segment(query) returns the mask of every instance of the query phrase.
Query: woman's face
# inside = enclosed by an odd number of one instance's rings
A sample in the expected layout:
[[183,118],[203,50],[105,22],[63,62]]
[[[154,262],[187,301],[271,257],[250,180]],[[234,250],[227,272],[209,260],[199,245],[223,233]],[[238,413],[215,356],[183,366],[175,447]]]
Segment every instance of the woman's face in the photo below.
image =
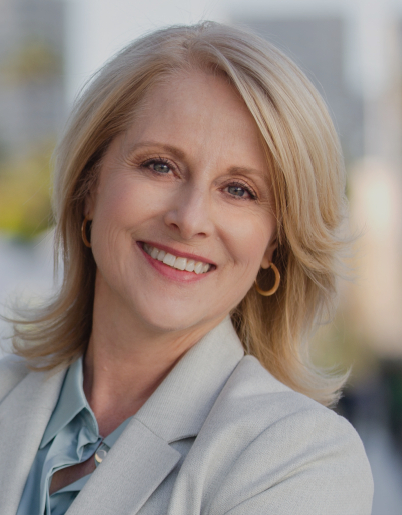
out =
[[223,318],[240,302],[252,285],[260,266],[267,267],[275,247],[276,226],[267,164],[254,120],[236,92],[223,78],[196,72],[174,78],[169,83],[156,86],[148,92],[129,130],[113,140],[102,161],[98,182],[87,198],[84,214],[93,220],[91,232],[92,248],[97,271],[96,298],[116,312],[149,329],[159,332],[211,327]]

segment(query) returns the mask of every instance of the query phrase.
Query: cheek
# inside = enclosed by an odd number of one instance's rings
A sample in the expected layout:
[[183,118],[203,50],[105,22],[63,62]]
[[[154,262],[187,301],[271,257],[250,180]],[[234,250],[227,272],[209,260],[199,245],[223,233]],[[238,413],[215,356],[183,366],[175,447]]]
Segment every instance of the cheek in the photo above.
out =
[[236,264],[240,264],[250,269],[251,276],[258,271],[264,254],[271,241],[273,240],[276,228],[274,217],[265,213],[257,213],[244,209],[243,212],[236,216],[232,215],[220,219],[221,233],[225,239],[225,244],[232,256]]
[[124,261],[131,248],[133,234],[153,216],[150,204],[148,200],[151,196],[149,191],[144,191],[127,181],[109,181],[98,192],[93,217],[91,237],[92,241],[92,251],[99,270],[108,268],[111,272],[120,273],[124,271]]
[[164,199],[159,197],[164,193],[153,187],[153,185],[140,180],[131,180],[117,179],[106,184],[100,192],[95,208],[94,217],[94,223],[99,222],[105,229],[111,226],[115,226],[117,230],[121,230],[137,228],[142,223],[157,215]]

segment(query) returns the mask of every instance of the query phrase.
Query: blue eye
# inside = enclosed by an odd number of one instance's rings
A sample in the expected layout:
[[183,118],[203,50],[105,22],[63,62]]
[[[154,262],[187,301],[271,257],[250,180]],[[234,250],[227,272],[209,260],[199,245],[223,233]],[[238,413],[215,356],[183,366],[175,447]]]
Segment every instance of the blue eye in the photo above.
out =
[[229,186],[228,188],[228,192],[232,195],[239,197],[243,197],[247,192],[243,187],[237,186]]
[[154,171],[155,171],[158,173],[165,174],[169,173],[170,169],[169,165],[163,162],[157,161],[151,163],[150,164]]
[[225,188],[228,193],[232,196],[241,199],[248,199],[255,200],[257,197],[252,190],[241,183],[232,183]]

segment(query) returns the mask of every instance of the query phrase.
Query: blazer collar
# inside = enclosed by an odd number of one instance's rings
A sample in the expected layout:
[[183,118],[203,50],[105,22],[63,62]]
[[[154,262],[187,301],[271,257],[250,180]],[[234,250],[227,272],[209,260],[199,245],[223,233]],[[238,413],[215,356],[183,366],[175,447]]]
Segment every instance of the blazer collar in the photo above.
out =
[[0,487],[1,513],[5,515],[11,515],[16,513],[28,474],[40,444],[43,434],[56,404],[65,374],[65,369],[52,374],[37,372],[31,372],[21,380],[0,405],[0,455],[2,459],[2,465],[0,469]]
[[228,316],[187,352],[155,392],[134,417],[140,421],[157,435],[169,443],[180,439],[197,435],[203,423],[225,383],[245,353]]
[[108,515],[115,513],[135,515],[156,489],[174,468],[181,458],[181,454],[168,444],[183,438],[192,437],[197,435],[214,403],[227,380],[243,356],[243,350],[228,316],[224,321],[211,331],[192,348],[187,352],[154,393],[131,420],[108,454],[102,465],[95,470],[92,476],[65,515]]

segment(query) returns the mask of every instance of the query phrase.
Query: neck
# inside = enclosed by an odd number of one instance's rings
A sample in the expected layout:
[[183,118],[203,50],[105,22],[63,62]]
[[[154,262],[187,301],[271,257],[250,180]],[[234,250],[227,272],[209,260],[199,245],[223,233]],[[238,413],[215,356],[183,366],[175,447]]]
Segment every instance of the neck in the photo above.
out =
[[95,296],[93,319],[93,328],[84,361],[84,392],[98,422],[101,436],[107,436],[125,420],[136,413],[156,389],[184,354],[210,330],[218,324],[222,318],[203,325],[181,330],[162,331],[142,324],[130,313],[125,313],[121,306],[114,306],[109,302],[103,302]]

